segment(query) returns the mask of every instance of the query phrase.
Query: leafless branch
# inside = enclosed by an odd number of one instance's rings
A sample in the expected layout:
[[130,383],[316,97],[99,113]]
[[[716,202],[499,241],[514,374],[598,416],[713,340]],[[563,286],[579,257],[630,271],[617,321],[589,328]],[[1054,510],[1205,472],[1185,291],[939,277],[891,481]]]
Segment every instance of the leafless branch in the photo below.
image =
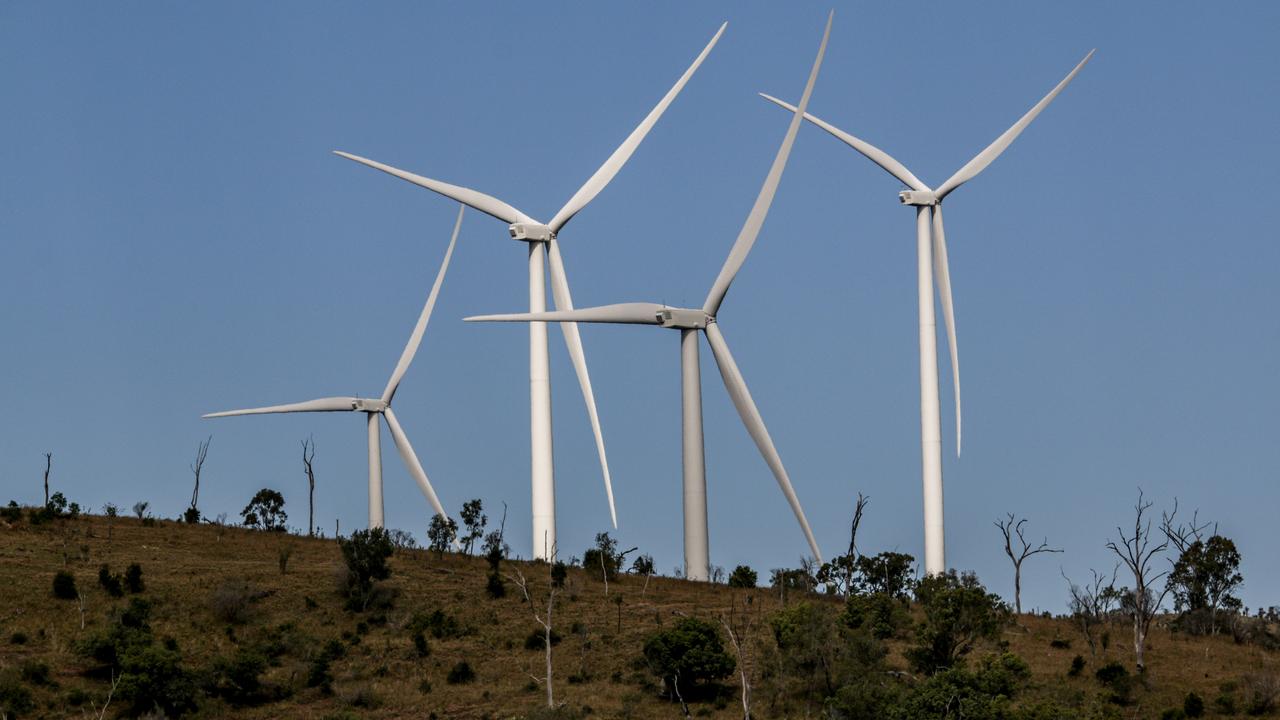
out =
[[[1015,612],[1021,614],[1020,594],[1021,584],[1021,565],[1028,557],[1041,553],[1060,553],[1064,551],[1060,548],[1053,548],[1048,545],[1046,537],[1039,546],[1032,546],[1026,541],[1023,527],[1029,521],[1025,518],[1018,519],[1011,513],[1006,513],[1006,519],[995,521],[994,525],[1001,531],[1004,542],[1004,550],[1010,559],[1014,567],[1015,577]],[[1020,547],[1015,549],[1012,542],[1015,535]]]

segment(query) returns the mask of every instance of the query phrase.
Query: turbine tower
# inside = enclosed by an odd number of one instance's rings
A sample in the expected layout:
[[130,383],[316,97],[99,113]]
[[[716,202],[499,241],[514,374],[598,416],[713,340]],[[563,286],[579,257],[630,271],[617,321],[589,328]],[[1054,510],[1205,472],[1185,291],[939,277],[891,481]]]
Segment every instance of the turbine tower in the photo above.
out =
[[[336,154],[387,173],[455,200],[508,223],[510,238],[528,243],[529,312],[546,311],[544,256],[549,259],[553,299],[557,310],[571,310],[573,306],[557,236],[566,223],[589,203],[616,175],[715,46],[727,26],[725,22],[677,82],[605,162],[547,223],[539,222],[507,203],[481,192],[431,179],[344,152]],[[533,558],[545,558],[548,548],[556,548],[554,472],[547,330],[545,323],[531,323],[530,330],[531,473]],[[574,323],[562,323],[561,327],[583,394],[595,439],[613,526],[618,526],[610,475],[593,393],[578,328]]]
[[[945,572],[942,464],[936,321],[932,290],[936,283],[947,331],[955,398],[957,457],[961,449],[960,377],[956,329],[947,251],[944,234],[941,203],[948,194],[980,173],[993,162],[1074,78],[1094,55],[1091,50],[1066,77],[1012,126],[935,190],[924,184],[901,163],[880,149],[808,113],[803,117],[847,144],[910,188],[898,194],[902,204],[916,207],[921,403],[921,432],[925,541],[925,570],[928,575]],[[763,93],[764,98],[794,113],[796,107]]]
[[821,558],[820,551],[779,455],[716,321],[720,305],[758,236],[777,189],[819,71],[833,19],[833,12],[828,21],[799,105],[753,207],[705,301],[701,308],[675,308],[653,303],[626,303],[567,311],[468,317],[467,321],[518,322],[573,322],[651,325],[680,330],[685,568],[687,579],[703,581],[709,580],[709,551],[698,332],[705,334],[726,388],[744,424],[772,472],[795,515],[816,558]]
[[379,416],[385,420],[395,445],[408,470],[438,515],[448,517],[391,407],[392,400],[419,347],[446,273],[456,243],[465,207],[460,207],[447,251],[416,325],[380,398],[332,397],[276,406],[213,413],[202,416],[208,418],[279,413],[312,412],[364,412],[367,417],[369,472],[369,528],[384,527],[384,513]]

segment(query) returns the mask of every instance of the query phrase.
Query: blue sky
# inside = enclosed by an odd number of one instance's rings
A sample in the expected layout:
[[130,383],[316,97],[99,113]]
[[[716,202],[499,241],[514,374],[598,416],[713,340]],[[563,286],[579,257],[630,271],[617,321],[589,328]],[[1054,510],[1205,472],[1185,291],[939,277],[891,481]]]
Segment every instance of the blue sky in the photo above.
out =
[[[456,204],[329,154],[339,148],[497,195],[535,216],[551,216],[650,109],[725,19],[731,24],[716,49],[616,180],[560,234],[577,305],[639,300],[699,304],[723,262],[785,130],[786,116],[754,94],[799,95],[829,6],[810,3],[424,4],[255,3],[110,6],[29,2],[0,4],[0,323],[9,412],[0,417],[0,495],[38,502],[44,450],[55,452],[53,485],[87,506],[148,500],[161,515],[178,515],[190,496],[189,463],[200,439],[214,435],[201,495],[205,511],[235,514],[259,487],[281,489],[294,525],[306,523],[299,440],[314,433],[321,525],[359,528],[366,521],[364,418],[347,414],[201,421],[202,412],[334,395],[379,394],[409,333],[443,254]],[[1276,445],[1279,247],[1268,207],[1280,189],[1275,4],[1007,3],[931,3],[914,15],[891,3],[841,4],[810,110],[894,154],[927,183],[940,183],[1049,90],[1091,47],[1095,60],[1001,159],[947,202],[965,405],[965,455],[955,459],[947,361],[942,362],[948,561],[1010,595],[1012,580],[992,520],[1013,511],[1066,553],[1028,561],[1023,605],[1062,610],[1066,591],[1058,567],[1077,580],[1115,563],[1102,545],[1130,515],[1139,485],[1161,507],[1196,507],[1241,545],[1248,606],[1279,603]],[[922,554],[913,218],[892,178],[812,126],[803,128],[764,232],[721,310],[720,321],[827,554],[842,548],[855,493],[872,496],[859,545]],[[524,251],[496,220],[471,211],[423,347],[396,400],[397,412],[447,507],[480,496],[494,518],[505,499],[515,551],[528,555],[527,333],[523,327],[463,325],[466,314],[519,310],[527,303]],[[652,553],[665,573],[681,562],[678,344],[671,332],[591,326],[583,333],[613,468],[622,543]],[[703,352],[712,563],[793,567],[807,546]],[[585,411],[558,331],[551,338],[561,548],[578,554],[609,521]],[[423,532],[428,508],[384,437],[388,525]]]

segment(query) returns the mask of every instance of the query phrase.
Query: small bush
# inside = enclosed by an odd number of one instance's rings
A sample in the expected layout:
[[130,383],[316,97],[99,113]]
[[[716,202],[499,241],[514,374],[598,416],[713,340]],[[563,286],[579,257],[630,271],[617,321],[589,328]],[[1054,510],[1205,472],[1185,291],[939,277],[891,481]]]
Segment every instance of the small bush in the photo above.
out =
[[147,515],[147,511],[149,507],[149,502],[145,501],[139,501],[133,505],[132,509],[135,515],[139,520],[143,520]]
[[753,588],[757,587],[758,577],[758,573],[747,565],[738,565],[732,572],[728,580],[729,587],[744,588]]
[[50,670],[47,664],[33,660],[26,660],[19,667],[19,675],[20,679],[32,685],[43,686],[52,684],[49,676]]
[[98,574],[98,581],[100,586],[112,597],[122,597],[124,593],[122,585],[122,579],[120,575],[111,573],[108,565],[104,563],[100,566]]
[[447,684],[466,684],[474,681],[476,676],[474,671],[467,661],[460,661],[451,668],[446,678]]
[[428,694],[432,692],[432,685],[430,681],[424,678],[419,684],[418,688],[420,693],[424,694]]
[[213,591],[210,597],[210,608],[217,619],[232,624],[243,624],[249,619],[250,607],[254,595],[246,583],[240,580],[226,580],[219,584]]
[[491,599],[499,599],[505,597],[506,593],[506,589],[505,585],[500,577],[497,573],[489,573],[487,577],[486,588],[486,592]]
[[1068,676],[1075,677],[1080,676],[1085,667],[1086,662],[1081,655],[1076,655],[1071,662],[1071,666],[1068,672]]
[[8,522],[13,523],[19,522],[22,517],[22,509],[15,501],[11,500],[6,507],[0,510],[0,518]]
[[[545,650],[546,636],[545,628],[536,628],[529,633],[524,642],[524,648],[527,650]],[[551,633],[551,642],[553,647],[561,642],[562,639],[559,633],[553,629]]]
[[414,633],[412,640],[414,645],[415,651],[418,657],[427,657],[430,653],[430,646],[424,634],[420,631]]
[[414,614],[408,626],[411,632],[427,632],[436,639],[445,640],[460,637],[465,634],[465,630],[455,617],[438,609],[429,613],[419,612]]
[[1245,697],[1245,710],[1249,715],[1258,716],[1272,713],[1280,703],[1280,676],[1258,673],[1247,674],[1243,679],[1243,686]]
[[142,577],[143,572],[139,563],[132,563],[127,568],[123,579],[125,588],[131,593],[135,594],[143,592],[145,587]]
[[71,600],[78,598],[78,593],[74,576],[70,573],[66,571],[60,571],[55,574],[52,584],[52,590],[55,598]]
[[26,644],[29,638],[24,632],[16,631],[10,636],[10,643],[16,645],[22,645]]
[[563,588],[567,577],[567,566],[563,561],[557,560],[553,563],[550,574],[552,587]]
[[1108,700],[1119,705],[1126,705],[1130,702],[1133,685],[1133,679],[1123,665],[1113,661],[1103,666],[1096,671],[1095,676],[1103,685],[1110,689],[1111,694]]
[[343,588],[347,598],[347,609],[354,611],[364,611],[375,601],[375,583],[391,576],[387,560],[395,550],[385,531],[381,527],[353,532],[349,539],[340,539],[339,542],[347,572],[343,581]]
[[1059,638],[1054,638],[1050,643],[1050,647],[1056,649],[1070,649],[1071,645],[1070,640]]
[[182,521],[189,524],[198,524],[201,519],[200,511],[195,507],[189,507],[183,512]]
[[232,705],[243,706],[259,704],[269,698],[269,694],[265,691],[260,677],[267,669],[267,659],[254,650],[240,648],[233,657],[216,659],[213,664],[212,679],[209,689],[210,693],[223,698]]
[[19,718],[22,714],[32,711],[35,707],[30,691],[16,680],[9,676],[0,677],[0,714],[10,718]]
[[1186,717],[1191,718],[1203,717],[1205,707],[1203,699],[1196,692],[1189,692],[1184,699],[1183,706],[1183,711]]
[[1160,715],[1161,720],[1186,720],[1186,715],[1182,708],[1167,708]]

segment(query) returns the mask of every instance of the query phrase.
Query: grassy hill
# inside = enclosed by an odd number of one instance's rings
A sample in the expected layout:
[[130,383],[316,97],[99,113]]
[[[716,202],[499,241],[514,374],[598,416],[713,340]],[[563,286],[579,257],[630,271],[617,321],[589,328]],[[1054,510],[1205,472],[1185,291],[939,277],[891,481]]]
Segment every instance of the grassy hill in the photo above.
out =
[[[92,717],[111,687],[110,678],[93,672],[98,663],[78,650],[88,639],[109,632],[136,598],[146,599],[154,644],[180,654],[182,666],[207,685],[214,668],[232,678],[229,662],[245,647],[269,657],[256,705],[238,706],[199,690],[196,717],[297,718],[381,717],[500,718],[527,716],[545,702],[544,691],[530,677],[543,675],[543,652],[525,646],[538,627],[518,588],[508,580],[506,597],[492,600],[486,591],[487,566],[484,559],[416,550],[397,551],[386,584],[398,594],[389,610],[358,613],[346,611],[337,588],[343,561],[336,541],[209,525],[88,516],[31,526],[27,520],[0,524],[0,693],[27,692],[33,705],[22,717]],[[598,718],[681,718],[680,706],[663,698],[659,683],[638,660],[646,638],[685,615],[717,620],[732,609],[754,625],[741,642],[748,648],[750,676],[760,678],[762,649],[773,641],[766,619],[783,604],[775,589],[745,590],[659,577],[623,576],[606,586],[583,569],[571,568],[553,617],[562,642],[554,646],[554,692],[567,709]],[[1078,714],[1157,719],[1193,690],[1206,700],[1206,717],[1218,714],[1213,700],[1234,683],[1233,696],[1244,696],[1245,684],[1280,673],[1280,654],[1233,642],[1230,636],[1192,637],[1153,627],[1145,681],[1137,683],[1128,706],[1111,704],[1094,670],[1112,659],[1131,666],[1130,634],[1123,625],[1109,626],[1110,647],[1093,658],[1074,625],[1063,619],[1021,616],[1003,630],[1001,642],[1031,666],[1031,682],[1017,695],[1020,706],[1050,699]],[[689,703],[695,717],[742,718],[737,673],[725,680],[719,698]],[[121,574],[131,562],[141,564],[144,591],[113,598],[97,582],[102,563]],[[755,717],[816,717],[818,704],[770,699],[756,680]],[[540,597],[548,584],[546,565],[504,561],[504,573],[524,572]],[[72,573],[84,602],[54,597],[51,587],[58,570]],[[889,642],[888,670],[907,672],[902,653],[910,634]],[[317,658],[328,655],[331,681],[314,686]],[[475,672],[472,682],[451,683],[448,676],[463,661]],[[1088,661],[1083,673],[1071,678],[1067,672],[1076,654]],[[117,695],[107,716],[123,711],[127,705]],[[840,606],[838,600],[812,595],[807,601]],[[420,629],[427,644],[415,643],[414,631]],[[996,648],[984,645],[972,657]]]

